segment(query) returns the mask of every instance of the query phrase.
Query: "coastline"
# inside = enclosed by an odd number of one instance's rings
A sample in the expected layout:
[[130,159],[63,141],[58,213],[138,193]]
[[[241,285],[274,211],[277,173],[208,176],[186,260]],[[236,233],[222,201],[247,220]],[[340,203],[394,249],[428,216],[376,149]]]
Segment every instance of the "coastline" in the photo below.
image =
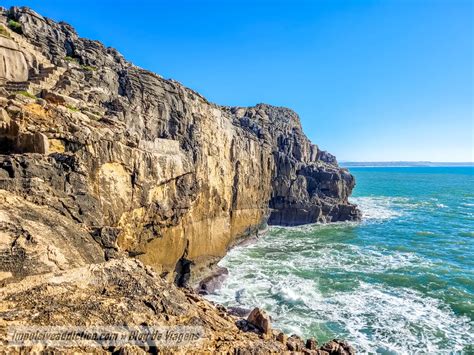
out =
[[[294,330],[305,337],[315,336],[324,340],[326,335],[340,334],[362,352],[375,352],[383,346],[384,350],[399,353],[456,351],[470,353],[474,339],[472,335],[472,306],[470,302],[470,254],[473,245],[472,230],[474,199],[473,191],[474,173],[471,168],[450,168],[442,175],[437,168],[426,167],[421,175],[417,169],[402,168],[394,174],[392,169],[353,169],[359,185],[353,200],[362,209],[363,221],[354,226],[351,222],[323,225],[295,227],[277,227],[249,249],[233,250],[221,265],[228,268],[230,273],[224,288],[209,299],[230,306],[248,307],[257,303],[272,314],[278,315],[275,326],[290,333]],[[400,333],[398,324],[404,324],[404,331]]]
[[[209,268],[209,272],[195,282],[191,287],[192,290],[212,304],[236,319],[237,326],[245,332],[261,332],[267,325],[273,334],[273,338],[280,342],[286,347],[285,352],[320,355],[355,355],[356,351],[350,343],[342,339],[335,338],[321,344],[313,335],[304,341],[304,337],[294,334],[286,334],[280,330],[272,328],[272,316],[268,315],[261,309],[261,305],[256,304],[251,307],[247,308],[231,306],[227,307],[219,303],[207,299],[206,296],[221,288],[229,274],[228,269],[215,263],[212,268]],[[227,252],[235,248],[248,246],[256,243],[267,235],[272,226],[267,225],[262,229],[250,237],[244,237],[233,243]],[[316,223],[327,225],[343,223],[355,223],[353,222],[337,222],[333,223]],[[260,315],[256,323],[253,315],[256,312]],[[280,228],[296,228],[289,226],[283,226]],[[265,326],[262,325],[264,321]]]

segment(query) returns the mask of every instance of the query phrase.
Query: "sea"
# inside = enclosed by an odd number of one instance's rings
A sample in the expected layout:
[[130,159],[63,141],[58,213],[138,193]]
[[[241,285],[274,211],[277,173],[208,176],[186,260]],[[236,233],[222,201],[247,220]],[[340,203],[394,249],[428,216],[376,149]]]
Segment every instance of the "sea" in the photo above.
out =
[[377,167],[353,167],[349,170],[357,178],[351,201],[359,206],[363,217],[361,222],[346,222],[331,224],[316,224],[297,227],[273,227],[253,244],[235,247],[218,264],[229,269],[229,275],[220,289],[207,298],[224,305],[248,308],[261,307],[271,315],[273,327],[290,334],[296,334],[306,338],[314,337],[321,343],[336,338],[346,339],[361,353],[399,354],[416,353],[453,353],[474,354],[474,167]]

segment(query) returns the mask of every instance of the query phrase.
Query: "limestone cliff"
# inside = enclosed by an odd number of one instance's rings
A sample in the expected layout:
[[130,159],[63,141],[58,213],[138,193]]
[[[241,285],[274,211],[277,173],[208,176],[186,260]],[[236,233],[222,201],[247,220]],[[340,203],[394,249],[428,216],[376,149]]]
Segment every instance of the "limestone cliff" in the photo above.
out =
[[[291,225],[359,219],[359,210],[347,201],[356,181],[348,171],[339,167],[334,156],[319,149],[305,137],[297,114],[288,109],[262,104],[251,107],[225,107],[210,103],[199,94],[175,81],[165,79],[128,62],[115,50],[96,41],[80,38],[69,24],[53,22],[27,8],[0,9],[0,254],[0,350],[4,340],[3,327],[19,324],[56,325],[88,325],[115,324],[201,325],[205,335],[196,352],[279,352],[290,350],[318,354],[351,352],[347,344],[336,342],[318,350],[312,340],[306,345],[296,337],[289,338],[275,331],[261,334],[253,326],[204,300],[188,289],[179,289],[166,281],[173,281],[180,287],[216,263],[234,243],[270,224]],[[253,317],[270,324],[258,311]],[[102,349],[103,353],[127,349]]]
[[[334,157],[310,143],[302,131],[298,116],[292,110],[262,104],[247,108],[218,106],[177,82],[165,79],[128,62],[115,50],[96,41],[80,38],[71,26],[46,19],[28,8],[1,9],[0,18],[3,28],[0,37],[3,88],[0,100],[0,188],[25,199],[35,206],[42,206],[74,224],[103,248],[107,259],[125,252],[153,266],[159,273],[173,277],[173,271],[177,271],[177,282],[186,282],[190,267],[194,272],[216,262],[237,239],[256,232],[266,224],[296,225],[306,223],[357,220],[360,212],[347,201],[355,182],[347,170],[339,168]],[[20,34],[7,28],[9,19],[20,25]]]

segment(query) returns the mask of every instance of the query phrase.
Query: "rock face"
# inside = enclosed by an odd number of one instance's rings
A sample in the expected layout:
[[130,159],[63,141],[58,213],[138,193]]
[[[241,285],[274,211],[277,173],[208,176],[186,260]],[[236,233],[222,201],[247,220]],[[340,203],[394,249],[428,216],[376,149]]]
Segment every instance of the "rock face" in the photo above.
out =
[[[130,64],[115,50],[96,41],[80,38],[70,25],[49,20],[28,8],[2,9],[0,18],[13,46],[17,46],[28,68],[28,80],[7,81],[0,105],[2,121],[0,128],[0,187],[31,202],[51,209],[71,220],[89,233],[103,249],[107,259],[124,253],[137,257],[171,279],[186,281],[218,260],[237,239],[256,233],[264,224],[296,225],[306,223],[357,220],[360,212],[347,201],[355,182],[349,172],[338,167],[335,157],[311,144],[303,133],[298,116],[292,110],[262,104],[247,108],[217,106],[174,80],[168,80]],[[22,35],[9,31],[6,23],[9,18],[21,24]],[[42,99],[14,94],[21,87]],[[8,61],[12,54],[2,50],[0,56]]]
[[11,80],[18,81],[22,81],[27,80],[28,76],[28,67],[23,52],[19,48],[18,44],[14,41],[7,35],[0,34],[0,50],[2,51],[2,55],[3,59],[0,63],[0,80],[5,81]]
[[43,208],[5,190],[0,190],[0,282],[21,280],[25,276],[65,270],[71,268],[104,261],[103,254],[100,247],[86,230],[80,227],[76,223],[50,208]]
[[359,213],[355,206],[348,203],[348,198],[355,184],[354,178],[347,170],[339,168],[335,157],[324,151],[319,150],[317,146],[311,143],[303,133],[299,118],[296,113],[288,109],[261,104],[251,108],[229,108],[228,110],[238,121],[238,126],[254,134],[272,147],[271,155],[272,173],[269,205],[271,212],[268,223],[279,225],[298,225],[319,222],[329,222],[355,220],[359,219]]

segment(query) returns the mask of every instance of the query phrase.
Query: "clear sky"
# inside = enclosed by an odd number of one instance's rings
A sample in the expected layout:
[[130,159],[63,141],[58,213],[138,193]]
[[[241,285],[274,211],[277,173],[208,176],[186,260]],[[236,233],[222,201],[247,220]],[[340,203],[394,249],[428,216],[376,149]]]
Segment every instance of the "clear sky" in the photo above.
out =
[[71,23],[81,36],[99,40],[117,49],[137,65],[178,81],[198,91],[212,101],[224,105],[252,105],[262,102],[291,108],[300,114],[304,130],[311,140],[337,156],[339,160],[366,161],[415,160],[448,161],[474,161],[473,64],[473,34],[474,0],[341,0],[235,1],[228,0],[92,1],[21,0],[23,2],[1,1],[2,6],[27,5],[46,17]]

